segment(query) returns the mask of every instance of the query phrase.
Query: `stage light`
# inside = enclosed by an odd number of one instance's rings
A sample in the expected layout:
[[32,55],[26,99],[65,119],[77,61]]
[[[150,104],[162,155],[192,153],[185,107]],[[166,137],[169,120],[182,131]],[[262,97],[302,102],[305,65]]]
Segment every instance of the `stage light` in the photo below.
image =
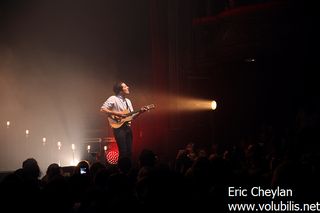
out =
[[60,153],[62,144],[59,140],[57,143],[58,149],[58,163],[60,167],[61,165],[61,161],[60,156],[61,158]]
[[211,109],[214,110],[217,108],[217,105],[216,101],[213,100],[211,103]]
[[77,166],[77,165],[80,161],[77,159],[73,159],[69,161],[71,166]]
[[[161,93],[160,93],[156,95],[157,99],[160,103],[156,103],[154,104],[159,106],[157,109],[158,113],[160,111],[166,113],[176,113],[177,111],[181,112],[200,111],[209,111],[214,110],[217,106],[216,100],[214,104],[213,102],[213,98],[205,98],[200,94],[203,97],[189,96],[173,95],[169,95]],[[161,104],[163,102],[166,104]]]
[[46,142],[46,138],[44,137],[43,136],[42,141],[43,146],[45,146]]
[[26,137],[30,136],[29,135],[29,130],[27,130],[29,129],[25,130]]
[[214,110],[216,109],[217,105],[216,101],[212,100],[199,99],[193,98],[185,98],[183,99],[179,101],[181,101],[179,105],[180,105],[180,110],[185,111],[201,111]]
[[7,128],[11,127],[10,126],[10,121],[7,121],[6,124]]
[[90,153],[91,146],[89,145],[88,144],[87,149],[88,153]]
[[60,141],[57,142],[58,150],[61,150],[61,147],[62,145]]
[[75,163],[75,144],[73,144],[71,145],[72,149],[72,162]]

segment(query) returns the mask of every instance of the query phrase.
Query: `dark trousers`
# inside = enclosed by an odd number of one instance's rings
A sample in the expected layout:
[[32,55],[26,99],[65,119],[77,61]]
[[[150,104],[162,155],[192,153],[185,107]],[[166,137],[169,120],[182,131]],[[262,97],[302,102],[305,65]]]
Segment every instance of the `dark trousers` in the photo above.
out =
[[133,136],[131,127],[125,124],[120,127],[121,128],[113,129],[113,132],[116,140],[119,152],[119,159],[125,157],[127,157],[131,159],[132,155],[132,146]]

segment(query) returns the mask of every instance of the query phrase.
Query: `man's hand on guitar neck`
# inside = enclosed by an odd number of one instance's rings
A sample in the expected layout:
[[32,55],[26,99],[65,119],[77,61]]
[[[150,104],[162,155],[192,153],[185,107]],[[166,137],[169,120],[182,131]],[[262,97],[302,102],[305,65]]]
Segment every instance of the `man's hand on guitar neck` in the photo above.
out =
[[145,107],[140,108],[140,112],[144,112],[149,110],[147,106],[143,106]]
[[149,110],[150,109],[146,106],[143,107],[142,106],[138,112],[134,114],[134,118],[138,117],[139,115]]

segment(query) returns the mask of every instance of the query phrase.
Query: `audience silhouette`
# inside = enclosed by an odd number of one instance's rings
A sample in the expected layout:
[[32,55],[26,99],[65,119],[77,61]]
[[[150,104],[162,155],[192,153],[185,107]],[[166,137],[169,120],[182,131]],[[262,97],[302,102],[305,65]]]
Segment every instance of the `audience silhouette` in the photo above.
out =
[[292,126],[279,129],[271,126],[261,128],[255,136],[251,136],[241,144],[231,143],[223,149],[216,143],[211,146],[212,150],[207,150],[201,147],[195,148],[194,144],[187,142],[182,150],[177,150],[176,158],[169,162],[163,162],[161,157],[152,150],[142,150],[138,158],[138,162],[133,162],[129,159],[125,158],[120,159],[117,165],[95,162],[91,164],[85,160],[78,163],[71,175],[66,175],[58,164],[53,163],[48,166],[45,175],[40,179],[41,173],[38,163],[35,158],[29,158],[22,162],[22,167],[4,177],[0,183],[0,189],[3,196],[2,203],[2,208],[14,211],[22,207],[27,211],[62,212],[102,212],[113,209],[120,210],[129,208],[133,211],[148,211],[152,209],[165,209],[173,206],[185,211],[193,207],[199,209],[213,208],[218,212],[226,212],[227,200],[226,189],[230,186],[259,186],[267,188],[281,187],[293,189],[296,201],[312,202],[318,198],[320,172],[319,143],[315,143],[319,138],[319,118],[316,113],[308,112],[300,112]]

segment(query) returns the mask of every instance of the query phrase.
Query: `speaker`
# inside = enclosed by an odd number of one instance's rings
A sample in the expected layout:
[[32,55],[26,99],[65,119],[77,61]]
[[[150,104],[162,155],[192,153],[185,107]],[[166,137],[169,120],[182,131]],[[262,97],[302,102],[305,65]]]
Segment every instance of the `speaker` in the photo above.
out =
[[83,144],[82,150],[82,155],[81,159],[86,160],[91,164],[92,163],[98,161],[100,161],[100,157],[102,152],[102,138],[86,138]]

